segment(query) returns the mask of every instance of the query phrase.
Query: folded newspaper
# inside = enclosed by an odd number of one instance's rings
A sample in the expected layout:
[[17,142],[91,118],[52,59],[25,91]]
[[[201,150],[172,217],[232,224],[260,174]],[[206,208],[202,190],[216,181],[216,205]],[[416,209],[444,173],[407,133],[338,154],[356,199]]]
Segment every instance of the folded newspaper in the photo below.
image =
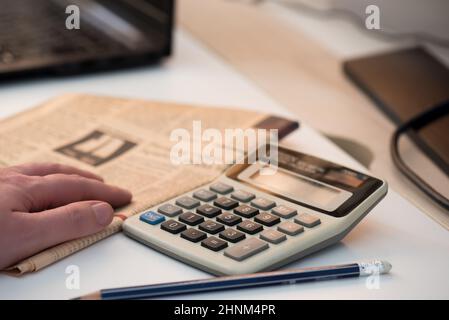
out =
[[177,128],[192,128],[193,121],[201,121],[202,128],[212,128],[223,129],[258,127],[279,129],[280,138],[298,127],[297,123],[281,118],[243,110],[223,108],[213,108],[86,95],[64,95],[35,108],[0,122],[0,168],[26,162],[54,162],[67,164],[97,173],[103,177],[107,183],[114,184],[132,191],[134,198],[131,204],[118,210],[111,224],[102,231],[93,235],[66,242],[45,250],[5,270],[8,274],[17,275],[37,271],[101,240],[120,231],[124,219],[170,198],[213,180],[223,172],[225,165],[175,165],[170,160],[170,149],[173,144],[170,140],[170,133]]

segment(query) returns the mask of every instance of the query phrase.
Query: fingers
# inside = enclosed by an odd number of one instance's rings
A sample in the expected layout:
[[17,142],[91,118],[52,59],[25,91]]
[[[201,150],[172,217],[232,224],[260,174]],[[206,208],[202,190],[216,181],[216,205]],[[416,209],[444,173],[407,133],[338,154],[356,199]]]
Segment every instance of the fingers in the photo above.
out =
[[107,203],[96,201],[86,201],[82,202],[72,203],[66,206],[61,207],[29,215],[28,214],[27,221],[28,229],[32,228],[33,231],[28,242],[29,250],[36,252],[63,242],[93,234],[100,231],[112,222],[114,211],[112,207]]
[[96,180],[86,178],[75,175],[56,174],[40,177],[31,178],[29,183],[24,186],[26,192],[30,200],[29,202],[31,207],[27,209],[33,212],[63,206],[73,202],[92,200],[96,200],[109,203],[113,207],[120,207],[129,203],[132,199],[132,195],[129,191],[113,186],[104,183]]
[[103,181],[102,177],[90,172],[66,165],[54,163],[30,163],[11,167],[10,169],[17,172],[30,176],[44,176],[54,174],[75,174],[86,178],[98,180]]

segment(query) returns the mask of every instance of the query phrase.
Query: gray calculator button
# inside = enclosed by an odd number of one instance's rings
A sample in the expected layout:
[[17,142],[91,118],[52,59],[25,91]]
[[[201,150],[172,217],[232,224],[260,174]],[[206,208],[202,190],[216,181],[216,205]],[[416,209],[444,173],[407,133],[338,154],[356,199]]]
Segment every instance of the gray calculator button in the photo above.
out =
[[300,213],[296,219],[295,217],[295,222],[300,224],[306,227],[311,228],[320,224],[321,223],[320,219],[310,214],[304,213]]
[[291,236],[297,235],[298,234],[304,231],[304,230],[303,226],[302,226],[290,221],[285,221],[278,226],[278,230],[282,232]]
[[267,243],[256,238],[250,238],[245,240],[240,243],[229,248],[224,251],[224,255],[238,261],[241,261],[269,248]]
[[210,190],[217,192],[221,194],[226,194],[234,190],[235,189],[231,186],[220,182],[216,183],[215,183],[210,186]]
[[169,204],[165,204],[158,208],[158,212],[170,217],[173,217],[178,215],[182,213],[182,209],[174,205],[167,203]]
[[276,204],[274,201],[273,201],[263,198],[255,198],[250,204],[262,210],[269,210],[277,205]]
[[194,192],[193,197],[194,197],[202,201],[207,202],[217,198],[217,197],[216,193],[213,192],[205,189],[201,189]]
[[294,209],[284,205],[281,205],[274,208],[273,207],[272,213],[275,214],[280,217],[286,219],[290,218],[296,215],[297,214],[297,210]]
[[270,230],[266,230],[260,234],[260,238],[271,243],[276,244],[277,244],[285,240],[286,240],[286,235],[280,232],[275,230],[269,229]]
[[200,201],[196,199],[186,196],[179,198],[176,200],[176,204],[187,209],[192,209],[200,205]]
[[254,199],[255,197],[255,195],[246,191],[241,190],[237,190],[231,194],[231,196],[232,198],[242,202],[248,202]]

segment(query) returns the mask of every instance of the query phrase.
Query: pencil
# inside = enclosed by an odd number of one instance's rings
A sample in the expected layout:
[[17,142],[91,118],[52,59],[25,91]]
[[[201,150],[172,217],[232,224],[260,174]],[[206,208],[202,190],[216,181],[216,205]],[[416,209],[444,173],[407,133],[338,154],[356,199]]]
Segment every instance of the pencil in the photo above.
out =
[[144,299],[184,294],[188,294],[236,289],[249,288],[274,285],[283,285],[311,281],[336,279],[365,276],[376,274],[386,274],[393,268],[389,262],[378,260],[368,262],[362,262],[338,265],[270,272],[259,273],[243,275],[218,277],[215,278],[147,285],[139,286],[108,289],[105,289],[80,297],[74,299],[79,300],[106,300],[129,299]]

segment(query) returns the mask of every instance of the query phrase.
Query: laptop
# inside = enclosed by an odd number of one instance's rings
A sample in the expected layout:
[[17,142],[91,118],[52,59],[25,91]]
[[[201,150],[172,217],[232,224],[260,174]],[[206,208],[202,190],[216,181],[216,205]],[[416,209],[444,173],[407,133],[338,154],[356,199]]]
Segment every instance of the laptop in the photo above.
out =
[[173,28],[174,0],[47,0],[43,1],[29,0],[0,0],[0,80],[6,80],[34,75],[63,75],[136,66],[157,62],[162,58],[170,55],[172,46],[172,32]]

